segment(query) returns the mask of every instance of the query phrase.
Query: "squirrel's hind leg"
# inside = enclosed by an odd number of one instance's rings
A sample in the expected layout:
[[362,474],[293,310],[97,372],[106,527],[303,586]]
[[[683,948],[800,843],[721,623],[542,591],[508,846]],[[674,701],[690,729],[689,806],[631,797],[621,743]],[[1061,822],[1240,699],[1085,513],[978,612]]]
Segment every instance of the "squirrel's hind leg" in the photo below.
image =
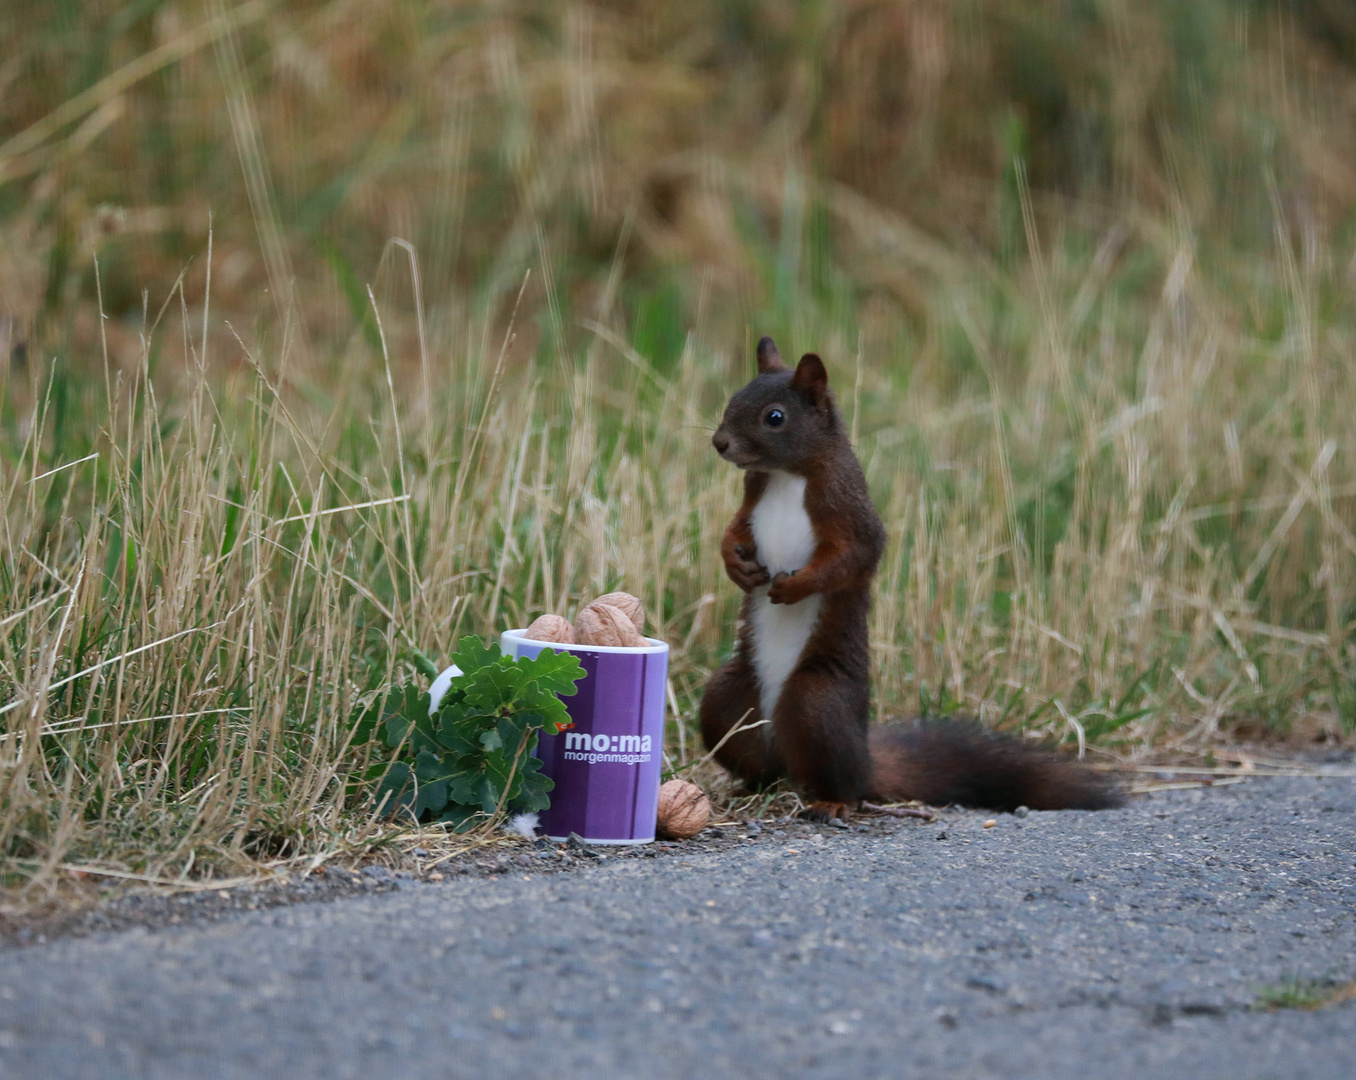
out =
[[767,725],[733,735],[721,745],[721,740],[736,726],[755,723],[760,719],[760,703],[757,678],[751,665],[741,652],[712,674],[704,689],[700,709],[700,721],[703,739],[708,751],[720,745],[715,757],[717,761],[732,774],[750,784],[759,785],[772,783],[785,772]]
[[807,816],[821,820],[846,816],[869,791],[871,776],[871,762],[867,736],[869,699],[866,686],[832,671],[804,662],[787,678],[774,711],[773,737],[794,786],[815,802],[806,810]]

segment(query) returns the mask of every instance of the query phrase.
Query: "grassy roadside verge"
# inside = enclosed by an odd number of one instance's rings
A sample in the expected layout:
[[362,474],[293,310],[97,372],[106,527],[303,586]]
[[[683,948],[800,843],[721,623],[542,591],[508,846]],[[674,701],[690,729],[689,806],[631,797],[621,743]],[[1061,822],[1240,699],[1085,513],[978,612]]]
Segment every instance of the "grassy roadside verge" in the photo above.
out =
[[[11,687],[0,707],[0,857],[8,886],[41,890],[73,862],[93,859],[154,878],[194,879],[371,844],[394,827],[374,822],[352,780],[374,749],[350,742],[353,710],[407,666],[413,648],[440,657],[462,631],[490,633],[617,586],[640,594],[674,652],[672,757],[691,755],[693,697],[730,635],[735,601],[713,555],[738,483],[706,446],[723,396],[746,377],[746,357],[721,356],[692,338],[668,375],[612,334],[599,333],[587,354],[511,365],[512,332],[477,352],[443,352],[397,388],[389,360],[359,341],[321,377],[283,384],[286,356],[260,357],[242,343],[232,376],[216,378],[199,317],[173,301],[147,335],[141,370],[48,367],[27,388],[9,384],[1,660]],[[881,712],[975,710],[992,723],[1133,755],[1154,746],[1200,744],[1230,730],[1341,736],[1351,731],[1351,486],[1333,466],[1351,455],[1339,418],[1353,391],[1336,353],[1345,324],[1305,323],[1304,293],[1246,298],[1283,307],[1285,330],[1272,341],[1246,333],[1241,315],[1175,256],[1158,300],[1141,322],[1112,323],[1116,282],[1087,297],[1093,265],[1029,269],[996,296],[980,282],[954,298],[954,328],[966,336],[985,383],[949,384],[923,360],[904,370],[868,357],[832,356],[833,373],[891,535],[872,626]],[[1030,327],[1022,366],[1002,370],[988,332],[1003,316]],[[168,401],[157,394],[154,367],[177,369]]]
[[1297,35],[1283,4],[1092,4],[1075,20],[1054,3],[886,4],[728,5],[617,9],[523,3],[510,11],[447,0],[97,3],[0,17],[17,47],[0,72],[0,451],[0,887],[27,904],[90,862],[143,879],[209,881],[405,841],[406,826],[374,821],[355,782],[374,748],[352,744],[351,716],[419,652],[441,659],[464,631],[487,635],[616,587],[638,594],[673,648],[671,762],[694,756],[693,701],[731,636],[736,598],[714,555],[739,482],[707,446],[723,400],[749,376],[752,340],[771,331],[786,354],[823,353],[890,533],[871,633],[880,713],[975,711],[990,723],[1126,757],[1247,736],[1342,740],[1356,727],[1356,444],[1352,260],[1349,31],[1314,5]]

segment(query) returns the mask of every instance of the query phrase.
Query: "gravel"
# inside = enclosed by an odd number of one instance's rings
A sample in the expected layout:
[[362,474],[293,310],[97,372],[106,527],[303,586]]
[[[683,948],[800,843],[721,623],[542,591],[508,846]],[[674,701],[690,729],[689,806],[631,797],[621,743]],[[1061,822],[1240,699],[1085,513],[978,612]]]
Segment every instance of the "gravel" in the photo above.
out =
[[1356,780],[1328,777],[1256,780],[1218,789],[1156,793],[1115,812],[995,815],[948,811],[936,825],[891,819],[855,820],[848,830],[802,823],[720,827],[696,841],[619,852],[529,845],[458,867],[437,883],[381,868],[266,889],[125,901],[96,912],[112,930],[82,922],[48,927],[0,949],[0,1077],[31,1077],[661,1077],[1286,1077],[1350,1077],[1356,1040],[1356,998],[1311,1011],[1259,1009],[1264,994],[1295,986],[1321,1001],[1356,987]]

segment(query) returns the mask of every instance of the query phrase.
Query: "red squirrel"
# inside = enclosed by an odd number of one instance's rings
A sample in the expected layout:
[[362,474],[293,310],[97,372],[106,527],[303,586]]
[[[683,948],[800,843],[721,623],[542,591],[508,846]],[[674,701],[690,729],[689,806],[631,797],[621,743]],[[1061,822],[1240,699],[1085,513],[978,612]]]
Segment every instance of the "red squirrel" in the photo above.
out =
[[[818,355],[806,353],[793,371],[784,364],[771,337],[763,337],[757,348],[758,375],[732,397],[711,443],[722,458],[744,471],[744,501],[722,537],[721,552],[727,574],[744,593],[735,654],[707,682],[699,711],[704,742],[724,767],[749,784],[765,784],[785,776],[812,801],[806,815],[823,820],[848,817],[863,801],[886,802],[915,799],[998,809],[1099,809],[1120,804],[1120,794],[1108,779],[1055,753],[985,732],[972,722],[869,725],[870,671],[867,619],[873,578],[884,548],[885,532],[828,384],[826,368]],[[720,742],[735,726],[762,718],[771,720]]]

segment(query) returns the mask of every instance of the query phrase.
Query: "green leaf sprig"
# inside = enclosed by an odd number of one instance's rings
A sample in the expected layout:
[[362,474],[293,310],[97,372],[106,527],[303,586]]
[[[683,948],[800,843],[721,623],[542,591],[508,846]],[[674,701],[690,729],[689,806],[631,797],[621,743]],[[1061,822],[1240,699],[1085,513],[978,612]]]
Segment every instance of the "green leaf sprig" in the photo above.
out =
[[368,780],[375,782],[375,800],[383,813],[409,812],[419,821],[447,823],[462,832],[505,811],[539,811],[547,808],[553,781],[540,773],[541,762],[532,755],[541,731],[554,734],[570,722],[562,697],[573,695],[585,673],[574,655],[547,648],[534,658],[504,656],[498,646],[470,635],[462,639],[451,658],[464,674],[454,680],[432,716],[429,694],[410,683],[392,690],[360,716],[354,741],[363,742],[379,735],[393,752],[390,760],[376,763],[368,771]]

